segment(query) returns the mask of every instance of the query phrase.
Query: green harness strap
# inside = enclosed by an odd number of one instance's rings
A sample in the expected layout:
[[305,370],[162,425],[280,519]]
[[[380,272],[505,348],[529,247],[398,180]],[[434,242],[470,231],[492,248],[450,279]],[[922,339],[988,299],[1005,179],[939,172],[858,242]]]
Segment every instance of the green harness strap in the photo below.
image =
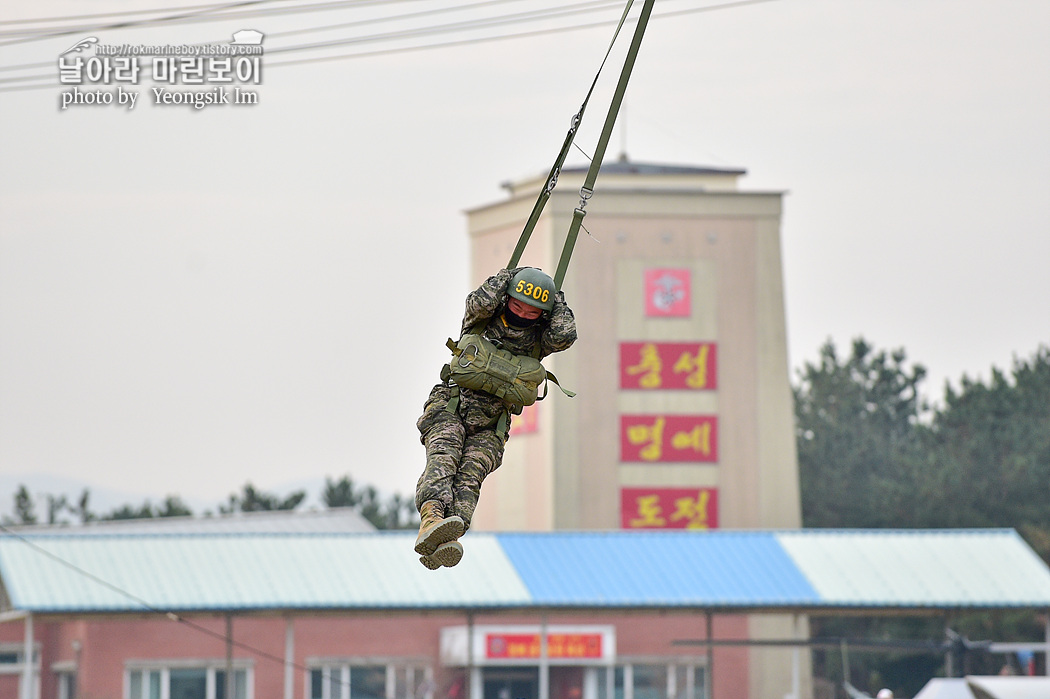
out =
[[[583,218],[587,201],[593,194],[593,189],[636,58],[645,29],[651,13],[654,0],[644,0],[643,6],[607,116],[596,150],[593,156],[581,194],[580,206],[575,210],[554,280],[556,288],[560,290]],[[560,151],[529,217],[507,265],[508,269],[515,268],[520,259],[550,195],[556,185],[563,163],[571,147],[590,98],[621,29],[626,21],[634,0],[628,0],[606,53],[578,112],[574,116]],[[496,431],[506,441],[509,434],[510,413],[505,409],[498,419]],[[451,397],[445,409],[456,414],[460,400],[460,388],[453,384],[451,388]],[[547,371],[547,380],[555,383],[567,396],[572,397],[577,394],[562,387],[555,375]],[[455,352],[456,345],[450,338],[447,345]]]
[[597,146],[592,158],[584,184],[580,191],[580,205],[575,209],[554,279],[556,288],[560,290],[583,218],[586,214],[586,204],[593,194],[594,186],[635,61],[646,26],[651,13],[654,0],[645,0],[638,21],[635,31]]
[[634,0],[628,0],[605,55],[579,110],[574,116],[557,158],[546,179],[546,185],[540,194],[521,234],[507,266],[508,270],[516,267],[536,225],[546,203],[557,182],[561,168],[570,149],[577,131],[581,123],[586,108],[600,75],[631,9]]

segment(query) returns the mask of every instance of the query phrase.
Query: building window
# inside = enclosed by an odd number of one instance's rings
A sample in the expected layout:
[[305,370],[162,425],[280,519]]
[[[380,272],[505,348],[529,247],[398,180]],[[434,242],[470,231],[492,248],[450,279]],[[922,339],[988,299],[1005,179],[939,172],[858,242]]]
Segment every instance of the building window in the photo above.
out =
[[347,662],[329,662],[312,665],[308,679],[309,699],[430,699],[432,693],[429,669],[420,665],[359,664]]
[[[220,666],[182,665],[166,667],[146,667],[129,669],[126,674],[126,699],[227,699],[225,663]],[[239,668],[235,666],[233,674],[234,684],[232,699],[251,699],[250,682],[251,677],[250,668]]]
[[[24,659],[24,644],[20,643],[0,643],[0,674],[12,674],[19,671]],[[33,666],[39,667],[40,657],[39,644],[35,644],[33,652]],[[18,669],[12,670],[13,666],[18,666]]]
[[597,675],[597,695],[594,697],[585,697],[585,699],[624,699],[625,674],[623,666],[611,666],[606,668],[595,668],[591,671]]
[[[604,668],[593,668],[589,671],[595,674],[593,683],[585,681],[584,699],[706,699],[706,675],[705,666],[688,659],[678,663],[663,664],[650,661],[617,665]],[[593,695],[586,688],[590,686],[594,687]]]
[[632,669],[633,689],[633,699],[674,699],[667,694],[668,667],[661,665],[634,665]]
[[76,699],[76,673],[73,671],[62,671],[57,673],[58,687],[57,695],[58,699]]

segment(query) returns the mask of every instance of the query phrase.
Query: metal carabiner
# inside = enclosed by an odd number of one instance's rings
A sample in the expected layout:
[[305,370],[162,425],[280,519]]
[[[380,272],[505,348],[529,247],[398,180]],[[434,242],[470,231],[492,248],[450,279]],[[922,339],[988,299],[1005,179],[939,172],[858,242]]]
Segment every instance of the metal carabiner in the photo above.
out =
[[[459,357],[458,361],[461,367],[468,367],[476,358],[480,348],[474,344],[470,344],[464,348]],[[473,356],[470,357],[469,361],[464,361],[464,358],[472,347],[474,351]]]

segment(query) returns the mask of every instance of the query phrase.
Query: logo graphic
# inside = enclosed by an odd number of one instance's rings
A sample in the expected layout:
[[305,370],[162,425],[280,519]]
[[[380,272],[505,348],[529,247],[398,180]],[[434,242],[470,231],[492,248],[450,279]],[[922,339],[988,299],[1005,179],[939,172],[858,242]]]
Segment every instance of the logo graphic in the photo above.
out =
[[62,56],[74,51],[78,53],[83,50],[91,47],[98,42],[97,37],[90,36],[83,39],[73,46],[60,54]]
[[140,78],[148,76],[153,84],[144,93],[155,106],[182,105],[197,110],[216,105],[250,105],[259,103],[259,91],[245,88],[261,84],[264,33],[246,28],[234,33],[228,43],[147,45],[135,44],[101,44],[96,36],[85,37],[58,56],[59,84],[72,88],[59,93],[60,110],[76,106],[123,106],[130,111],[138,104]]
[[256,30],[241,30],[233,34],[233,40],[230,44],[237,45],[261,45],[265,34]]
[[658,269],[645,270],[645,315],[649,317],[689,317],[691,313],[691,278],[689,269]]

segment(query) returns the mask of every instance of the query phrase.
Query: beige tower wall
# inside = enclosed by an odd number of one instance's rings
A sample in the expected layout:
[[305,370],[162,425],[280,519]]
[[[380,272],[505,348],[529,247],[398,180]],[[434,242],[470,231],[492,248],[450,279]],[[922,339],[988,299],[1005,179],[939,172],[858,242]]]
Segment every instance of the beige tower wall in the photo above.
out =
[[[604,190],[591,202],[585,224],[593,237],[582,231],[563,288],[576,316],[580,338],[572,350],[546,359],[545,365],[579,395],[569,401],[555,389],[538,407],[538,431],[511,437],[502,467],[486,481],[475,521],[476,528],[501,530],[602,529],[620,528],[619,487],[632,485],[717,487],[720,528],[791,528],[800,526],[798,481],[788,369],[779,235],[781,194],[660,188],[652,191],[636,185],[618,190]],[[620,463],[619,418],[620,413],[717,414],[719,459],[716,464]],[[716,341],[718,354],[717,391],[623,391],[619,389],[619,341]],[[526,194],[469,213],[473,255],[472,283],[477,284],[507,262],[534,199]],[[688,319],[643,317],[641,279],[645,268],[664,266],[691,269],[693,315]],[[550,200],[521,261],[553,273],[577,198],[567,176]]]

